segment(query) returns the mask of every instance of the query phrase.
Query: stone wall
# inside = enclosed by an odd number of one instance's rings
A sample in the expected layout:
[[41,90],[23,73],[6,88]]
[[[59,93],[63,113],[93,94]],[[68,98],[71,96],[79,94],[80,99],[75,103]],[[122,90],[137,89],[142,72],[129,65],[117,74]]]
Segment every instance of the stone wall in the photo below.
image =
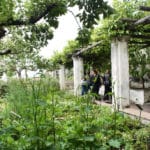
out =
[[130,89],[130,101],[135,103],[138,104],[142,105],[146,102],[150,102],[150,89]]

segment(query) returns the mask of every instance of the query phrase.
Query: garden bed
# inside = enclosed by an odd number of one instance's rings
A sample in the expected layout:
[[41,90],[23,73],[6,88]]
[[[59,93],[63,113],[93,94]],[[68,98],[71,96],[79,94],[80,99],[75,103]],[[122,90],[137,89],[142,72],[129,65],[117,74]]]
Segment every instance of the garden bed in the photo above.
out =
[[1,115],[2,120],[0,130],[0,149],[19,150],[47,150],[51,149],[60,150],[111,150],[124,150],[122,149],[131,150],[149,150],[150,126],[141,124],[138,120],[133,120],[129,117],[123,115],[123,114],[116,111],[112,113],[110,108],[101,106],[93,104],[91,100],[93,96],[92,95],[88,95],[80,97],[76,97],[66,92],[66,93],[58,90],[57,85],[53,80],[42,79],[38,81],[26,81],[22,82],[14,81],[8,84],[9,90],[4,100],[7,104]]

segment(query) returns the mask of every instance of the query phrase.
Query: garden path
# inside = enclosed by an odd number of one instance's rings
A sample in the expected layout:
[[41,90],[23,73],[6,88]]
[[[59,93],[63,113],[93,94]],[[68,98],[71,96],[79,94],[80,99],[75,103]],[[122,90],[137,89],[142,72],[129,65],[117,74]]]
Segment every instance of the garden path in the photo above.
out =
[[[139,109],[135,104],[131,104],[130,107],[126,108],[125,108],[119,112],[122,112],[132,117],[133,118],[139,118],[140,114],[140,110]],[[148,124],[149,122],[150,124],[150,103],[146,103],[148,104],[144,104],[143,107],[142,105],[143,111],[141,111],[141,119],[142,123]],[[112,107],[112,104],[104,102],[105,101],[95,101],[96,104],[105,106]]]

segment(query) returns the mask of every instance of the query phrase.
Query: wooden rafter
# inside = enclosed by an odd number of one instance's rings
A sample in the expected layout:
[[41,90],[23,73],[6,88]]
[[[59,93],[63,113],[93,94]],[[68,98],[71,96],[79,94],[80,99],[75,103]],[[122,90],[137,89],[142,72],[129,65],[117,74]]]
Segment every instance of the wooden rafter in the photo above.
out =
[[143,44],[141,41],[141,43],[130,41],[129,45],[133,47],[133,45],[135,45],[139,47],[139,49],[147,48],[150,47],[150,43],[147,43],[147,44],[143,42]]
[[136,26],[142,24],[143,25],[150,24],[150,16],[147,16],[143,18],[138,20],[136,19],[125,18],[121,19],[123,22],[126,22],[131,24],[132,27],[133,25]]
[[143,11],[150,11],[150,7],[146,6],[140,6],[140,8],[139,9]]
[[124,21],[122,22],[133,23],[134,23],[138,20],[136,19],[124,18],[120,20]]
[[150,39],[150,35],[129,35],[133,38],[142,39]]
[[131,40],[130,43],[133,44],[139,44],[143,45],[141,44],[146,45],[144,44],[150,45],[150,41],[144,41],[146,40],[142,41],[137,41]]
[[101,41],[94,43],[93,44],[88,46],[85,48],[83,48],[77,52],[72,55],[74,56],[78,56],[84,52],[97,46],[101,44],[103,42]]
[[[137,19],[123,18],[122,21],[127,23],[126,29],[130,31],[131,32],[129,36],[133,39],[131,41],[130,39],[130,44],[140,44],[142,47],[147,48],[145,47],[150,47],[150,39],[149,41],[150,37],[150,28],[144,28],[144,26],[150,24],[150,15],[147,16],[143,18],[139,19]],[[138,9],[145,11],[150,11],[150,7],[144,6],[140,6],[140,8]],[[138,27],[140,24],[140,27],[142,27],[141,31],[143,32],[139,34],[138,34],[140,30]],[[135,41],[135,39],[139,40],[140,41]]]
[[150,24],[150,16],[147,16],[143,18],[138,20],[134,23],[134,25],[138,25],[142,24],[143,25]]

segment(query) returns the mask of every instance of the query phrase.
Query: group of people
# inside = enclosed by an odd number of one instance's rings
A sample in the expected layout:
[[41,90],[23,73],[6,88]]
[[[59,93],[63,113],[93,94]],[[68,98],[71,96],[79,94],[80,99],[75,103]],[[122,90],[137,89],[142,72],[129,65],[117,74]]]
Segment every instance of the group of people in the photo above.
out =
[[107,100],[109,100],[109,94],[111,91],[111,75],[109,70],[106,70],[105,74],[103,76],[99,74],[97,70],[92,70],[88,76],[84,76],[82,80],[81,81],[81,95],[87,94],[90,90],[90,92],[95,94],[98,95],[99,95],[99,90],[102,84],[103,85],[104,85],[105,88],[104,93],[104,98],[102,99]]

